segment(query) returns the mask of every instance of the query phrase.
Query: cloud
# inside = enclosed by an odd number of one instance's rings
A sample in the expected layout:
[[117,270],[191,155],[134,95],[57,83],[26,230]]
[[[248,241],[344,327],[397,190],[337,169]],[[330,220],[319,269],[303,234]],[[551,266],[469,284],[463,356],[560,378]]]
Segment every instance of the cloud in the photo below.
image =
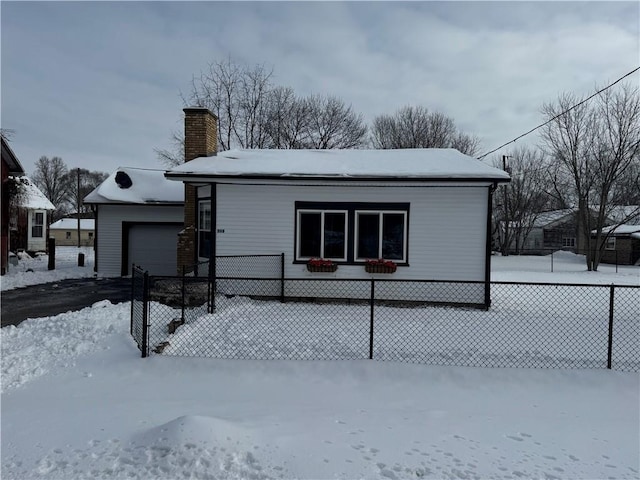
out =
[[487,150],[513,138],[541,122],[539,107],[567,90],[583,96],[637,66],[640,8],[636,2],[158,2],[56,2],[32,3],[2,2],[2,127],[16,130],[12,146],[29,172],[40,155],[61,155],[69,166],[111,171],[120,165],[162,168],[152,149],[169,147],[171,130],[179,129],[182,103],[178,93],[189,91],[191,77],[207,67],[207,63],[228,58],[251,65],[260,63],[274,70],[274,83],[292,87],[300,96],[314,93],[338,95],[369,121],[381,113],[391,113],[405,105],[421,105],[451,115],[462,128],[479,136]]

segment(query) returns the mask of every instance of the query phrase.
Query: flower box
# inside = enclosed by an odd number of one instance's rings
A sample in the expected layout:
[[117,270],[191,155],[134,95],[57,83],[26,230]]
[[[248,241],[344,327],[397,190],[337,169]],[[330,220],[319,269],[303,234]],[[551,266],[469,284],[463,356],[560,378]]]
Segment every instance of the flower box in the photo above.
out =
[[307,262],[307,270],[310,272],[323,272],[328,273],[335,272],[339,266],[330,260],[318,259],[312,259]]
[[368,260],[365,264],[365,271],[368,273],[381,273],[385,274],[394,273],[397,268],[396,262],[381,259],[379,260]]

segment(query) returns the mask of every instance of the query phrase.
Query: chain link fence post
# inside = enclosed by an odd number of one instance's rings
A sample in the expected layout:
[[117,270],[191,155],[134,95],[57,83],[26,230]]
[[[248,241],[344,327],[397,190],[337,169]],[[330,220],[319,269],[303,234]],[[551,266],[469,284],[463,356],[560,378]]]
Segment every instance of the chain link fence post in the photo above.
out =
[[609,318],[608,341],[607,366],[608,370],[612,368],[612,360],[613,338],[613,331],[614,309],[614,304],[615,286],[613,283],[610,287],[609,304]]
[[370,304],[370,319],[369,352],[369,359],[373,359],[374,345],[374,321],[375,299],[375,279],[371,279]]
[[284,303],[285,299],[285,253],[281,253],[280,276],[280,299],[281,303]]
[[143,313],[142,336],[142,344],[141,348],[142,352],[142,358],[148,357],[148,323],[149,317],[148,313],[149,309],[149,283],[148,272],[145,272],[143,276],[143,296],[142,300],[143,304]]

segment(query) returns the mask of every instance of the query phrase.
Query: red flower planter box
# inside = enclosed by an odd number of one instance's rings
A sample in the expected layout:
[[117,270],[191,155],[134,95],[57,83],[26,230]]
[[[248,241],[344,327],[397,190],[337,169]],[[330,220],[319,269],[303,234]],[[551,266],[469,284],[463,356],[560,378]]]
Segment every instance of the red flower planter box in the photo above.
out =
[[386,274],[395,272],[398,266],[392,261],[386,261],[381,259],[379,260],[370,260],[365,263],[365,271],[368,273],[381,273]]
[[324,272],[329,273],[334,272],[337,270],[338,266],[337,264],[329,265],[313,265],[307,264],[307,270],[310,272]]
[[314,258],[307,262],[307,270],[310,272],[324,272],[328,273],[335,272],[339,266],[330,260],[326,260],[318,258]]

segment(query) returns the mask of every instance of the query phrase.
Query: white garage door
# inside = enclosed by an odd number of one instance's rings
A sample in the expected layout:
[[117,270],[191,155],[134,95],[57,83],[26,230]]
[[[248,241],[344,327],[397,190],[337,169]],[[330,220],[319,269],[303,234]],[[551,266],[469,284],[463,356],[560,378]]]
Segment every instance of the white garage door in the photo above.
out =
[[151,275],[166,275],[175,276],[177,272],[177,235],[182,229],[183,225],[156,225],[140,224],[130,226],[128,234],[128,271],[132,263],[139,265]]

